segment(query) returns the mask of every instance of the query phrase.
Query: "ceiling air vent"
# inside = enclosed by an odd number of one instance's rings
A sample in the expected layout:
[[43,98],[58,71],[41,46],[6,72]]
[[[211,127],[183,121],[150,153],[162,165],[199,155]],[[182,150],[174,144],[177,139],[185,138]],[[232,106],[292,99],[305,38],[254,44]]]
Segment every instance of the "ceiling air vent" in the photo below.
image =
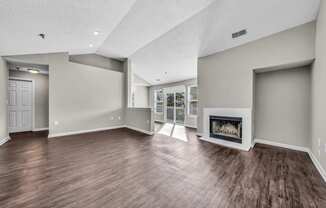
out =
[[232,38],[234,39],[247,34],[247,30],[245,29],[240,31],[239,31],[232,34]]

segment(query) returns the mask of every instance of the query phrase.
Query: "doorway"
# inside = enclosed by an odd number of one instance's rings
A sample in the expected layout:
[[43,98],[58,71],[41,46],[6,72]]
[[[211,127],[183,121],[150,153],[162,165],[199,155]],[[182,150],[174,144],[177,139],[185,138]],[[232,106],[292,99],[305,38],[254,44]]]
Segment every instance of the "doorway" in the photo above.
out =
[[49,125],[49,71],[48,65],[42,65],[27,63],[15,62],[7,61],[9,72],[7,91],[8,95],[8,132],[11,133],[27,132],[31,131],[35,132],[42,131],[48,131]]
[[166,117],[165,120],[169,123],[173,123],[184,124],[185,120],[185,87],[183,86],[178,86],[180,87],[167,88],[165,91],[165,96],[166,100],[165,105],[166,103],[165,109],[165,113]]

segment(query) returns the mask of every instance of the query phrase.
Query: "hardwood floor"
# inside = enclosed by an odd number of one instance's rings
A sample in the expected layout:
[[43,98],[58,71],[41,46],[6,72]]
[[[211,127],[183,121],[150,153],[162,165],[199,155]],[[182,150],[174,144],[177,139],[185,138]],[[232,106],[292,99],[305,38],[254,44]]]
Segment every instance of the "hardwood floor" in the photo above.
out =
[[317,207],[326,208],[326,185],[306,153],[294,151],[262,145],[257,145],[251,152],[244,152],[230,149],[198,140],[193,130],[186,129],[187,142],[164,135],[147,136],[125,129],[113,130],[59,138],[47,139],[45,132],[17,134],[12,136],[12,140],[0,147],[0,208],[18,207],[20,208],[49,207],[68,208],[66,207],[93,208],[97,207],[128,208],[144,207],[149,208],[166,208],[175,207],[179,208],[238,207]]

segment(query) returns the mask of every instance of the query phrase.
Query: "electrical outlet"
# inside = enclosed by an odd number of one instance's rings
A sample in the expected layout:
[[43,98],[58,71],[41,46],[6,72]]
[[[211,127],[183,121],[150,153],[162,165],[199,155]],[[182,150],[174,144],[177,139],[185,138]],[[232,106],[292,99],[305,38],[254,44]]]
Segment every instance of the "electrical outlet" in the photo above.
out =
[[121,117],[119,115],[118,120],[121,120]]
[[59,125],[59,121],[54,121],[54,125],[56,126]]
[[318,138],[318,147],[322,146],[321,145],[321,140],[322,139]]
[[112,115],[111,120],[114,120],[114,117]]

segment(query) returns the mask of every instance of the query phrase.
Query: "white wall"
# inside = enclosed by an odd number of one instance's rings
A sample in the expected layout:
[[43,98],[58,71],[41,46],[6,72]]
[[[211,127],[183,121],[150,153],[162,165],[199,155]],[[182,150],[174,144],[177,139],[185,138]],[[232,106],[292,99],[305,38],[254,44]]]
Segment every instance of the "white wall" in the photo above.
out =
[[3,143],[8,136],[7,119],[7,90],[8,76],[8,72],[7,65],[5,61],[1,56],[0,59],[0,144]]
[[310,147],[310,111],[311,107],[310,103],[311,87],[311,71],[309,66],[300,68],[281,70],[256,74],[255,91],[255,139],[261,139],[270,141],[280,143],[304,147]]
[[[8,59],[18,62],[41,64],[49,65],[49,127],[50,135],[60,134],[69,132],[80,131],[119,126],[124,124],[124,74],[120,72],[104,69],[86,65],[69,62],[68,53],[52,53],[54,54],[29,55],[6,57]],[[59,124],[55,125],[56,120]]]
[[35,95],[35,110],[34,114],[35,122],[35,130],[40,129],[48,128],[49,124],[49,80],[48,75],[44,74],[32,74],[28,72],[23,72],[14,70],[10,70],[9,72],[9,76],[12,77],[16,77],[28,79],[32,79],[34,81]]
[[314,49],[315,37],[315,21],[289,30],[237,47],[205,57],[199,59],[198,64],[199,107],[198,128],[199,133],[202,133],[202,117],[203,109],[208,107],[215,108],[253,108],[253,91],[254,81],[253,70],[256,69],[301,62],[306,60],[310,60],[314,59],[315,53]]
[[[171,83],[160,85],[151,86],[150,89],[150,96],[149,103],[150,101],[150,105],[154,110],[154,96],[155,90],[161,89],[178,86],[185,86],[186,90],[186,95],[185,97],[186,105],[185,114],[186,112],[185,121],[185,125],[191,127],[196,128],[197,126],[197,117],[195,116],[189,116],[188,113],[188,102],[187,104],[188,98],[188,93],[189,95],[188,88],[190,86],[197,85],[197,79],[189,79],[191,80],[186,80],[184,81]],[[164,121],[164,114],[158,114],[154,112],[154,119],[158,121]]]
[[[325,129],[326,119],[326,81],[326,33],[326,4],[325,0],[322,0],[321,3],[320,11],[317,22],[316,33],[316,58],[315,62],[313,66],[312,75],[312,145],[312,151],[315,156],[319,161],[325,171],[326,169],[326,133]],[[318,144],[320,139],[320,145]]]

